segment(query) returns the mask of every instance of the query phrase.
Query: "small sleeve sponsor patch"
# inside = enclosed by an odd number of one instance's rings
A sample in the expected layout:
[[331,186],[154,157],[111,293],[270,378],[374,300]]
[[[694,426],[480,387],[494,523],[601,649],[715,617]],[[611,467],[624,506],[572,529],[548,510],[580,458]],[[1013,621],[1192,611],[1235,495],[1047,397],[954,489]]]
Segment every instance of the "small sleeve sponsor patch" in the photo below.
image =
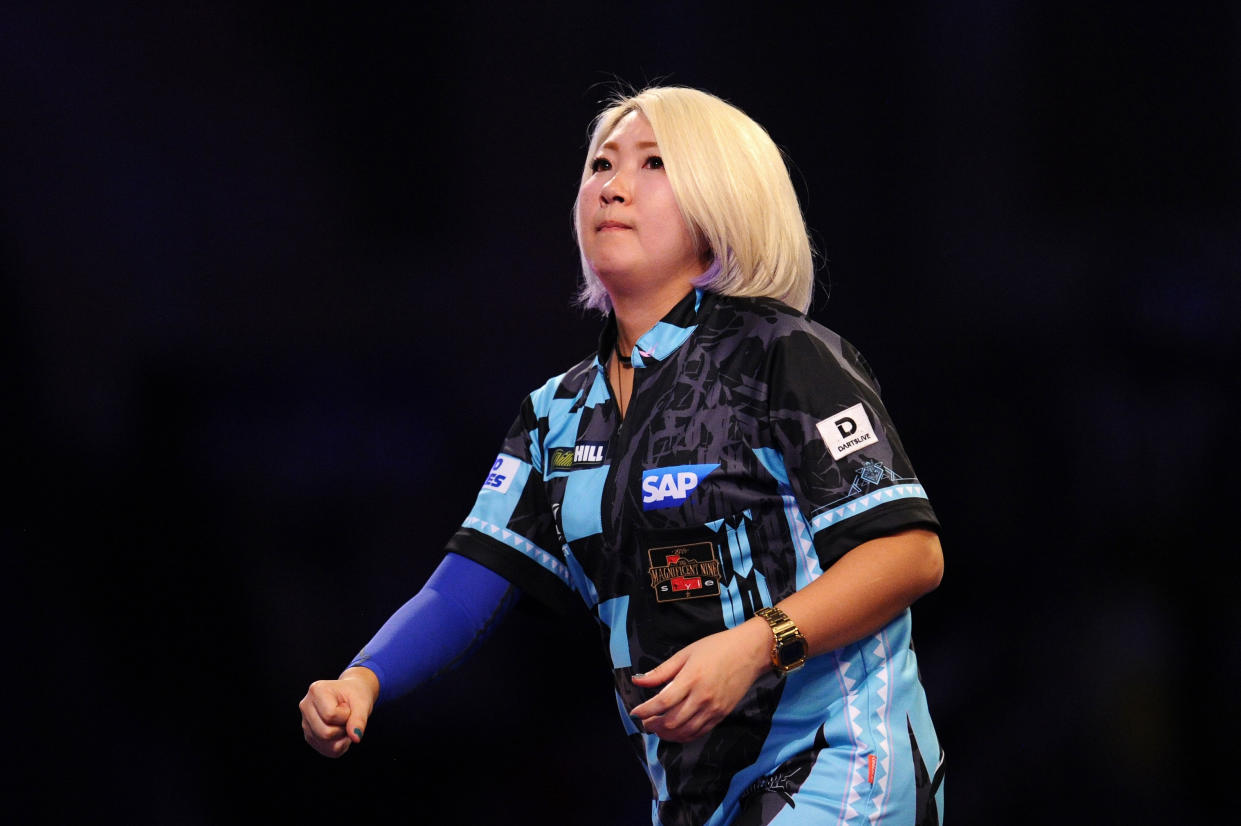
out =
[[516,458],[501,453],[496,459],[482,487],[482,491],[491,491],[503,494],[507,492],[519,467],[519,462]]
[[877,437],[862,404],[859,403],[837,414],[818,422],[816,426],[834,459],[840,459],[856,451],[877,443]]

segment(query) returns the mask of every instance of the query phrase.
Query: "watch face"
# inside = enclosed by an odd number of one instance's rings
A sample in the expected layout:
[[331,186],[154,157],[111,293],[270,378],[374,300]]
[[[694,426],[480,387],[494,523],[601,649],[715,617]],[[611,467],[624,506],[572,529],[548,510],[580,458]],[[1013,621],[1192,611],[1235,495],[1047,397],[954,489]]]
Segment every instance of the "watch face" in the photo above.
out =
[[805,658],[807,654],[807,649],[806,642],[802,639],[795,638],[781,645],[779,649],[779,654],[781,665],[787,666],[797,662]]

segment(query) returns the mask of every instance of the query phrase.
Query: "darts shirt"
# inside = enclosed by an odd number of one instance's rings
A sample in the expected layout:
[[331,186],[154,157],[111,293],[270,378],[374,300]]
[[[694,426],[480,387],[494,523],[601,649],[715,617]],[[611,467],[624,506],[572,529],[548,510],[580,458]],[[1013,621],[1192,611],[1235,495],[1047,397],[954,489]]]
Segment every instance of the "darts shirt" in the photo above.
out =
[[[616,322],[607,320],[595,353],[526,396],[468,517],[447,548],[487,566],[554,609],[590,611],[611,661],[622,722],[651,780],[655,823],[725,823],[745,790],[789,758],[812,748],[830,714],[889,715],[895,697],[905,698],[900,720],[879,719],[878,729],[857,726],[852,748],[867,756],[869,782],[909,746],[885,741],[930,723],[909,644],[908,610],[881,633],[904,642],[902,651],[862,642],[815,658],[785,678],[767,673],[710,733],[687,744],[667,742],[638,730],[627,713],[658,691],[632,685],[632,674],[649,671],[691,642],[737,625],[810,583],[849,550],[869,540],[914,528],[937,530],[939,524],[881,400],[877,381],[859,352],[836,334],[776,300],[726,297],[695,288],[640,340],[632,350],[633,393],[622,420],[605,369],[616,343]],[[865,684],[880,673],[883,683],[868,697]]]

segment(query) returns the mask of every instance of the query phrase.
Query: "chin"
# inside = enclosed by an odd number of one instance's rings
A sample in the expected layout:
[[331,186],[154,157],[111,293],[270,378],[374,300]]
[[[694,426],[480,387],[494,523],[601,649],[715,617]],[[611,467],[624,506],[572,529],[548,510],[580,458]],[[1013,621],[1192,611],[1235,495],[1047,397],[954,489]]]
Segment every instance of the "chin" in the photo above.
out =
[[637,264],[631,260],[607,256],[588,260],[595,274],[606,284],[613,281],[621,283],[631,279],[633,274],[637,268]]

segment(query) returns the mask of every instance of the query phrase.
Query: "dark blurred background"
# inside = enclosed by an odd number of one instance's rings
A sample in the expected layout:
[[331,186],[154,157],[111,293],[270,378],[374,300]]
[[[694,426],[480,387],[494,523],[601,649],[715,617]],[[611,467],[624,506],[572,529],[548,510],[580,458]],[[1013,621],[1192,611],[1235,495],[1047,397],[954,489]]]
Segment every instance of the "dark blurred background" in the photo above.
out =
[[429,574],[466,511],[523,395],[591,350],[598,322],[570,308],[578,261],[568,221],[591,118],[617,82],[697,85],[740,105],[787,151],[824,267],[813,315],[865,352],[945,527],[946,581],[914,609],[923,675],[949,763],[947,812],[951,823],[1221,823],[1237,731],[1232,685],[1241,674],[1233,535],[1211,532],[1235,503],[1241,231],[1241,20],[1236,4],[822,4],[815,11],[672,1],[664,3],[286,7],[244,3],[8,4],[0,15],[4,420],[10,445],[5,527],[11,764],[5,808],[20,822],[230,823],[235,821],[634,824],[646,818],[645,780],[623,741],[606,672],[588,629],[521,610],[469,664],[417,694],[379,709],[362,746],[331,762],[303,745],[296,706],[310,680],[334,675]]

